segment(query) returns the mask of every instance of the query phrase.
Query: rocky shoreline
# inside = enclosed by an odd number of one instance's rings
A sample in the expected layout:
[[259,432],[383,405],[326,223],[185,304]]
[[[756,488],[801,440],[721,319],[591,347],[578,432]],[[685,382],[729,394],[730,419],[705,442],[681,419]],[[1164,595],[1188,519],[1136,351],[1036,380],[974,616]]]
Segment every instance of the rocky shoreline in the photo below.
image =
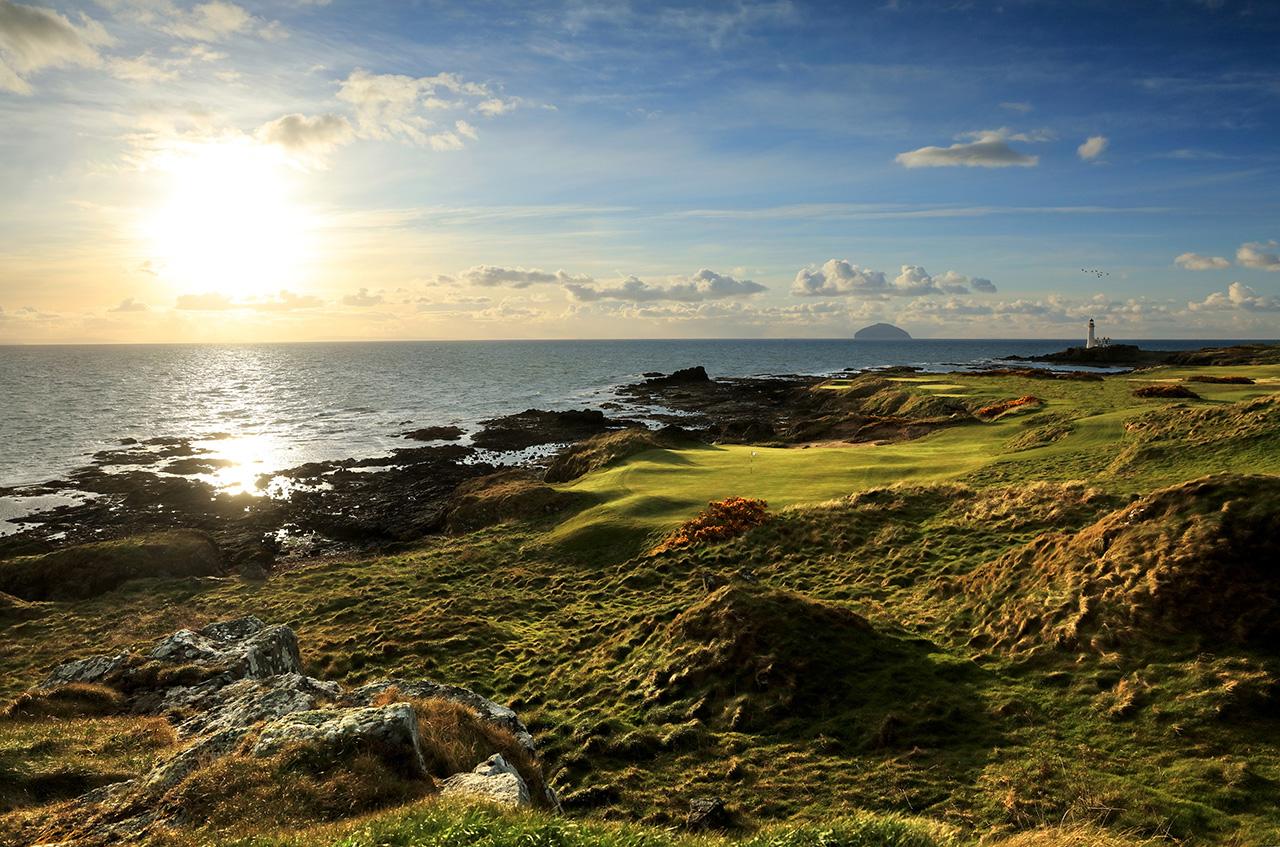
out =
[[[484,421],[466,444],[458,427],[426,426],[400,433],[407,440],[420,442],[382,457],[311,462],[259,478],[260,493],[228,493],[203,478],[224,463],[186,438],[123,439],[117,448],[97,452],[91,464],[45,484],[0,489],[0,497],[73,496],[73,500],[22,519],[22,530],[0,537],[0,559],[45,554],[69,547],[176,529],[203,531],[217,546],[225,569],[260,578],[292,559],[347,552],[390,552],[435,533],[539,509],[556,510],[564,505],[542,482],[550,466],[546,482],[567,482],[566,468],[589,468],[641,449],[687,442],[795,445],[828,441],[853,443],[914,438],[939,428],[973,421],[974,413],[960,400],[938,397],[923,403],[900,390],[892,379],[916,372],[905,367],[846,372],[842,377],[855,383],[838,392],[814,390],[829,377],[793,375],[713,379],[698,365],[667,374],[647,373],[644,380],[617,388],[617,399],[594,409],[555,411],[532,409]],[[1106,348],[1076,348],[1033,359],[1048,363],[1136,367],[1158,361],[1180,364],[1236,364],[1280,360],[1280,347],[1258,344],[1171,354],[1116,344]],[[1003,367],[969,372],[1053,379],[1101,379],[1096,372]],[[483,496],[490,479],[502,492],[501,502]],[[469,510],[461,519],[449,517],[463,505]]]

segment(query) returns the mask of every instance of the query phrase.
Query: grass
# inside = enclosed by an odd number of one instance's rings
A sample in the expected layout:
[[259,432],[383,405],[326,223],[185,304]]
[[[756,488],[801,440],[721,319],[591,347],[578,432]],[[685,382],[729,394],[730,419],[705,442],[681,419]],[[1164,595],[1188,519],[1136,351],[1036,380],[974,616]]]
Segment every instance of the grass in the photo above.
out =
[[[187,626],[248,613],[297,629],[307,673],[354,684],[391,676],[423,676],[467,686],[518,709],[539,739],[547,777],[564,795],[567,819],[416,803],[324,827],[222,834],[174,831],[172,844],[513,844],[722,845],[721,837],[676,834],[696,796],[724,796],[739,828],[733,835],[754,845],[948,845],[1135,844],[1166,837],[1193,844],[1265,845],[1280,840],[1274,797],[1280,782],[1280,663],[1271,648],[1219,640],[1211,655],[1176,639],[1129,639],[1090,648],[1006,652],[982,641],[982,611],[963,587],[986,567],[1052,533],[1078,534],[1154,490],[1221,470],[1280,474],[1280,439],[1267,397],[1279,390],[1280,366],[1231,368],[1255,384],[1195,383],[1200,400],[1140,399],[1126,376],[1091,382],[952,374],[945,379],[972,409],[1034,394],[1044,406],[936,431],[918,440],[877,445],[774,448],[734,446],[647,450],[555,487],[585,507],[428,540],[419,549],[391,556],[315,561],[263,583],[177,579],[136,581],[100,598],[40,604],[34,615],[7,620],[0,644],[0,694],[15,695],[69,655],[109,652]],[[732,496],[768,500],[770,520],[731,539],[648,554],[663,537],[714,501]],[[93,754],[104,772],[132,773],[159,747],[130,760]],[[1194,367],[1142,373],[1142,384],[1195,377]],[[26,750],[22,740],[0,721],[0,750]],[[48,769],[74,762],[74,745],[51,751]],[[896,380],[902,392],[931,393],[910,380]],[[1260,498],[1260,515],[1280,505]]]

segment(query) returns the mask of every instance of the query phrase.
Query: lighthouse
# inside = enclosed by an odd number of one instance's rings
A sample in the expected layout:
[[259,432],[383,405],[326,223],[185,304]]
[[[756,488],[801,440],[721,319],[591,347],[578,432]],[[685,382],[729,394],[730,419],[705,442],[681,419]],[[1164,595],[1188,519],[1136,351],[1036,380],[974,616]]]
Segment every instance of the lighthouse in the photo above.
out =
[[1093,348],[1099,345],[1095,336],[1095,322],[1091,317],[1088,323],[1088,332],[1086,344],[1086,348]]

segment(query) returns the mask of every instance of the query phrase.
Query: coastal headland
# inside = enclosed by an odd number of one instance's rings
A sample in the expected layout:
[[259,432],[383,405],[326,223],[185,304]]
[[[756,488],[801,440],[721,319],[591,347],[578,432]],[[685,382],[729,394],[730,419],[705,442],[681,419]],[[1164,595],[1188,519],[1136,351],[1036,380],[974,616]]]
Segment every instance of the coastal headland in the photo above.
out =
[[[0,844],[386,844],[919,845],[1266,844],[1280,833],[1274,798],[1280,779],[1280,576],[1280,347],[1253,346],[1191,353],[1110,373],[1016,365],[941,374],[896,368],[831,375],[719,380],[696,366],[622,387],[617,408],[512,414],[468,435],[427,429],[385,459],[318,463],[279,475],[290,484],[275,497],[230,496],[160,467],[201,458],[179,441],[122,445],[49,490],[78,486],[95,497],[56,510],[0,542],[0,696]],[[648,408],[647,427],[622,409]]]

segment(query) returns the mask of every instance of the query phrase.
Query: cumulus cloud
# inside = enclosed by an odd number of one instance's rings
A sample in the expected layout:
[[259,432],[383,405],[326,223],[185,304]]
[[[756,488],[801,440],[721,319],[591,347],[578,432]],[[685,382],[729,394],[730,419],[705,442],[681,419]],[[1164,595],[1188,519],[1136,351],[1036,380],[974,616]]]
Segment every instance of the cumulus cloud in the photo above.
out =
[[1109,145],[1109,139],[1102,135],[1095,135],[1089,137],[1077,147],[1077,153],[1080,159],[1087,161],[1096,161],[1105,152]]
[[487,117],[493,117],[507,113],[517,108],[521,101],[520,98],[510,98],[506,99],[494,97],[483,101],[479,103],[474,107],[476,112]]
[[1251,242],[1241,245],[1237,250],[1236,259],[1239,264],[1245,267],[1270,271],[1280,271],[1280,256],[1275,251],[1280,245],[1276,241],[1272,240],[1267,242]]
[[255,137],[261,142],[277,146],[297,159],[309,163],[316,164],[338,147],[350,142],[354,136],[354,129],[346,117],[329,113],[310,117],[297,113],[283,116],[260,126],[255,132]]
[[137,301],[133,298],[126,298],[120,302],[117,306],[108,309],[109,312],[116,313],[120,313],[143,312],[148,311],[148,307],[143,303]]
[[1174,261],[1177,266],[1186,270],[1199,271],[1223,269],[1230,267],[1230,261],[1224,257],[1202,255],[1192,252],[1186,252],[1176,257]]
[[791,293],[798,296],[874,296],[882,293],[887,286],[885,273],[861,267],[846,260],[829,259],[820,269],[800,269],[792,284]]
[[0,0],[0,89],[23,95],[33,92],[27,77],[43,69],[70,66],[97,66],[102,62],[97,48],[112,41],[100,24],[83,15],[78,25],[52,9]]
[[1005,128],[991,130],[981,130],[957,136],[957,142],[947,147],[928,146],[898,154],[895,158],[896,163],[908,168],[941,167],[1032,167],[1038,165],[1038,156],[1022,153],[1009,146],[1010,141],[1034,142],[1048,140],[1048,133],[1014,133]]
[[741,280],[703,268],[689,277],[674,277],[664,284],[652,284],[630,275],[617,284],[600,286],[589,282],[577,281],[565,282],[564,287],[573,300],[581,302],[608,300],[634,302],[673,301],[691,303],[753,295],[767,290],[766,286],[751,280]]
[[1212,292],[1203,301],[1187,303],[1190,311],[1222,311],[1239,310],[1251,312],[1280,312],[1280,298],[1261,295],[1251,287],[1239,282],[1232,282],[1226,292]]
[[502,286],[516,288],[524,288],[537,284],[579,281],[590,281],[590,278],[575,278],[563,271],[548,272],[537,269],[514,268],[486,265],[478,265],[463,271],[458,278],[466,284],[484,287],[493,287]]
[[[462,137],[477,138],[474,127],[462,120],[454,121],[454,131],[432,131],[433,123],[424,113],[464,107],[468,101],[481,101],[473,108],[488,117],[501,114],[519,102],[519,98],[503,99],[495,96],[485,84],[468,81],[456,74],[446,72],[426,77],[414,77],[398,74],[375,74],[358,67],[339,84],[338,99],[351,105],[355,110],[357,131],[363,137],[383,140],[398,139],[439,150],[454,150],[463,147]],[[450,95],[453,99],[440,98],[441,93]]]
[[922,266],[902,265],[899,274],[890,283],[884,273],[861,267],[846,260],[830,259],[818,270],[810,268],[799,270],[790,289],[793,295],[821,297],[842,296],[855,296],[867,299],[882,299],[888,296],[917,297],[944,294],[967,294],[972,290],[992,294],[998,289],[989,279],[972,277],[950,270],[935,276],[928,273]]
[[365,287],[361,287],[358,292],[344,296],[341,301],[343,305],[354,307],[370,307],[378,305],[384,302],[384,296],[380,293],[372,293]]

